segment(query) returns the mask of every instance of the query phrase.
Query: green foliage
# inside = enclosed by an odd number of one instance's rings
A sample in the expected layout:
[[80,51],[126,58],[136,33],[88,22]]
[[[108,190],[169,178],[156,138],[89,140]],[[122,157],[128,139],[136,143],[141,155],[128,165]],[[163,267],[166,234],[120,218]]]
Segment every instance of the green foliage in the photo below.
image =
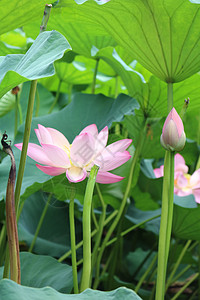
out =
[[[104,4],[97,0],[62,0],[54,2],[47,26],[48,31],[39,34],[45,1],[8,1],[2,0],[0,4],[1,17],[0,46],[0,134],[7,133],[12,146],[18,171],[21,152],[12,145],[23,141],[31,80],[38,79],[33,114],[30,142],[39,144],[34,131],[38,124],[57,129],[64,134],[71,143],[75,137],[85,126],[95,123],[99,130],[109,126],[109,144],[124,138],[132,138],[133,144],[128,150],[133,158],[112,172],[125,178],[117,183],[100,185],[94,189],[92,227],[92,251],[100,238],[100,248],[115,219],[105,222],[114,214],[118,215],[129,181],[130,171],[143,130],[144,143],[136,163],[129,192],[126,196],[125,208],[119,222],[113,231],[101,260],[98,290],[114,290],[107,293],[89,289],[78,295],[63,295],[73,293],[73,286],[70,248],[69,200],[71,195],[71,185],[64,174],[52,177],[37,169],[33,160],[27,157],[25,172],[22,185],[20,203],[23,207],[18,224],[21,253],[22,279],[22,287],[9,280],[0,280],[1,300],[34,299],[100,299],[141,299],[133,291],[156,255],[159,235],[163,178],[155,178],[153,169],[162,165],[165,152],[160,144],[160,137],[165,119],[168,113],[167,98],[168,82],[173,82],[173,104],[183,120],[187,141],[185,147],[181,153],[189,167],[190,176],[199,167],[200,143],[200,76],[198,72],[200,68],[199,54],[200,50],[199,34],[200,22],[199,1],[191,0],[141,0],[129,1],[111,0]],[[187,240],[200,241],[199,206],[192,195],[181,197],[175,196],[171,247],[169,259],[168,272],[170,274],[184,250]],[[5,221],[5,198],[10,162],[6,154],[0,151],[0,263],[3,266],[5,251],[4,242],[6,238],[3,234]],[[198,253],[197,244],[192,241],[174,275],[182,275],[174,283],[187,282],[198,270]],[[83,202],[87,180],[75,184],[75,209],[76,245],[82,241],[82,218]],[[156,277],[155,265],[145,279],[138,292],[142,299],[153,299],[153,288]],[[27,252],[35,235],[36,229],[49,195],[52,197],[33,249],[33,254]],[[82,245],[77,250],[79,282],[82,270]],[[98,238],[98,225],[106,208],[103,231]],[[18,107],[16,97],[10,90],[19,84]],[[189,286],[189,292],[197,290],[196,281]],[[174,297],[173,290],[169,289],[166,294],[166,299]],[[189,104],[187,110],[185,101],[189,97]],[[92,275],[96,277],[97,264]],[[133,227],[143,223],[134,231]],[[187,265],[188,270],[181,274]],[[93,75],[97,66],[97,75]],[[92,287],[96,279],[92,278]],[[186,299],[187,295],[179,298]],[[49,112],[53,105],[53,112]]]
[[12,88],[25,81],[50,76],[54,74],[53,62],[58,59],[61,58],[64,53],[64,51],[70,48],[68,43],[61,34],[55,31],[50,32],[44,32],[39,35],[33,44],[25,55],[18,54],[18,55],[15,54],[4,57],[0,57],[0,66],[1,70],[0,83],[0,98],[8,91]]
[[[72,295],[65,295],[56,291],[50,287],[46,287],[42,289],[31,288],[25,287],[18,285],[12,281],[8,280],[0,280],[0,288],[2,293],[1,300],[10,300],[25,299],[27,298],[31,300],[35,300],[39,299],[50,300],[54,299],[61,300],[69,300],[75,297]],[[88,299],[95,299],[99,300],[100,299],[119,300],[124,297],[128,300],[138,300],[142,299],[138,296],[131,290],[124,288],[120,288],[116,290],[109,292],[104,292],[87,289],[87,290],[80,294],[75,296],[76,298],[81,300]]]

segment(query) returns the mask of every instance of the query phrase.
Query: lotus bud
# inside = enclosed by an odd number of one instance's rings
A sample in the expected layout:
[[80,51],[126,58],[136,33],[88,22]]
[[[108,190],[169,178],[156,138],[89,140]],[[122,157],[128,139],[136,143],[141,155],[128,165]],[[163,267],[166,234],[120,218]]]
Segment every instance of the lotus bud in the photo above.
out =
[[167,150],[176,151],[180,151],[184,148],[185,144],[186,138],[182,121],[180,117],[176,111],[175,108],[173,108],[166,119],[166,120],[163,127],[162,133],[160,139],[161,145]]

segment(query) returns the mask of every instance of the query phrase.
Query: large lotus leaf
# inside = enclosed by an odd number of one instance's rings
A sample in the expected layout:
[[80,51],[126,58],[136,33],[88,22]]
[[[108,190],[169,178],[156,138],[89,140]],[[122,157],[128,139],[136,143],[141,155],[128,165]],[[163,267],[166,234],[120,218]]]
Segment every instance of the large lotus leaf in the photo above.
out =
[[[40,116],[48,114],[49,108],[52,104],[54,102],[55,98],[52,93],[47,90],[44,86],[39,83],[37,85],[37,90],[35,98],[34,105],[33,116]],[[27,99],[27,95],[29,94],[31,82],[25,82],[22,87],[20,97],[20,102],[22,110],[23,117],[23,121],[25,120],[27,109],[28,103]],[[55,106],[54,112],[58,110],[58,106]]]
[[[107,33],[103,30],[94,28],[86,23],[75,22],[75,21],[68,23],[68,11],[65,11],[65,9],[52,9],[51,16],[48,23],[48,30],[57,30],[67,38],[74,52],[89,57],[93,56],[92,53],[92,48],[95,47],[99,49],[109,46],[116,46],[117,44],[113,38]],[[27,35],[35,39],[37,35],[37,29],[40,24],[39,18],[36,22],[32,23],[24,27],[24,29]],[[75,4],[75,6],[73,11],[75,14],[75,10],[80,7],[74,3],[72,3],[72,6]]]
[[160,221],[160,217],[161,211],[160,209],[144,211],[136,208],[132,203],[131,205],[129,205],[127,212],[125,216],[129,221],[135,224],[137,224],[145,221],[151,218],[155,217],[156,218],[150,221],[149,221],[143,225],[146,230],[155,233],[157,236],[159,233]]
[[25,55],[21,54],[12,54],[5,57],[0,57],[0,67],[1,71],[0,82],[0,98],[8,91],[12,88],[19,84],[23,82],[53,75],[54,71],[53,62],[58,59],[62,57],[65,51],[70,48],[70,47],[66,39],[59,33],[55,31],[47,31],[40,34]]
[[104,292],[95,290],[87,289],[83,293],[76,295],[67,295],[60,293],[53,289],[49,287],[41,288],[42,289],[32,288],[26,287],[19,285],[12,281],[7,279],[5,279],[0,281],[1,300],[17,300],[21,299],[38,300],[54,300],[52,299],[61,300],[73,300],[77,299],[84,300],[100,300],[104,299],[105,300],[119,300],[123,299],[130,300],[141,300],[141,298],[133,291],[129,289],[122,287],[110,292]]
[[93,79],[93,70],[89,68],[88,67],[88,66],[82,63],[77,62],[73,62],[70,64],[63,62],[57,62],[59,63],[55,64],[56,73],[61,81],[62,81],[69,84],[85,84],[92,83]]
[[[13,0],[8,2],[7,0],[1,0],[0,3],[0,12],[1,10],[0,21],[1,25],[0,30],[0,34],[2,34],[18,27],[21,27],[26,24],[33,20],[38,18],[39,15],[42,21],[43,13],[46,2],[45,0],[37,0],[33,1],[25,0],[19,2],[18,0]],[[38,30],[39,32],[39,28],[38,26]]]
[[[109,128],[113,122],[121,122],[126,114],[134,114],[135,109],[140,108],[136,100],[126,95],[120,94],[117,99],[111,99],[100,94],[96,95],[80,94],[77,93],[70,104],[65,108],[59,112],[54,113],[43,117],[33,118],[31,131],[30,142],[38,143],[34,130],[37,127],[38,123],[48,127],[54,128],[60,131],[69,139],[70,143],[81,130],[87,125],[95,123],[100,131],[106,124]],[[28,157],[27,160],[22,188],[22,195],[26,189],[31,187],[33,183],[37,182],[39,183],[43,183],[52,178],[39,170],[35,167],[35,162]],[[7,156],[2,162],[0,166],[0,175],[1,177],[0,186],[1,184],[0,193],[1,198],[4,197],[10,164],[10,160]],[[19,128],[15,143],[19,143],[23,141],[24,125]],[[20,151],[14,147],[13,147],[15,157],[18,166]]]
[[[62,9],[67,16],[67,22],[83,22],[97,31],[101,30],[110,35],[146,68],[165,82],[176,82],[181,81],[194,74],[200,69],[200,61],[199,57],[200,47],[199,35],[200,21],[200,16],[199,5],[195,5],[186,0],[178,0],[175,2],[171,0],[138,0],[134,1],[124,0],[125,1],[116,0],[110,1],[104,5],[100,6],[92,0],[87,1],[82,5],[77,6],[68,0],[62,0],[59,4],[65,6]],[[183,16],[187,16],[187,21],[183,22]]]
[[66,264],[61,264],[55,259],[49,256],[37,255],[32,254],[27,252],[20,252],[21,274],[21,284],[24,286],[39,288],[49,286],[60,292],[65,293],[70,293],[73,287],[72,271],[72,267]]
[[65,293],[70,293],[73,287],[72,267],[66,264],[62,264],[52,257],[32,254],[30,253],[24,252],[20,254],[21,268],[21,284],[25,286],[41,288],[46,286],[50,286],[60,292]]
[[[38,235],[35,245],[33,249],[34,253],[59,257],[61,256],[70,249],[69,217],[68,206],[66,203],[58,201],[52,196],[46,214]],[[19,219],[18,227],[19,229],[19,241],[24,242],[29,246],[30,246],[36,231],[37,226],[51,190],[49,190],[47,194],[43,193],[40,191],[32,195],[25,201],[23,209]],[[81,238],[81,231],[80,222],[76,221],[76,233],[77,243]],[[66,195],[65,200],[68,199],[70,195],[69,186],[65,185]],[[53,183],[56,189],[56,182]]]
[[20,54],[25,52],[25,50],[21,48],[18,47],[14,47],[10,46],[5,43],[1,41],[0,42],[0,56],[4,56],[8,54],[16,54],[20,53]]
[[[158,118],[161,116],[165,116],[168,114],[167,107],[167,84],[163,82],[154,76],[151,76],[147,82],[145,81],[143,76],[139,73],[126,64],[118,54],[116,50],[111,47],[108,47],[100,50],[96,49],[95,57],[99,58],[103,60],[112,67],[116,74],[121,77],[129,93],[129,95],[137,99],[140,104],[144,114],[149,117]],[[190,103],[188,111],[194,112],[195,111],[200,110],[200,103],[199,99],[200,89],[200,75],[196,74],[190,78],[185,80],[182,82],[174,84],[173,88],[174,92],[174,105],[179,113],[183,107],[185,98],[190,98]]]
[[173,222],[173,226],[172,231],[175,236],[182,239],[196,240],[200,240],[200,218],[199,220],[200,206],[196,207],[194,206],[195,204],[194,200],[193,195],[189,195],[181,204],[181,197],[178,203],[174,205]]
[[0,97],[0,117],[1,117],[5,115],[12,110],[15,106],[16,100],[15,95],[12,94],[10,90],[9,92],[5,94],[1,99]]

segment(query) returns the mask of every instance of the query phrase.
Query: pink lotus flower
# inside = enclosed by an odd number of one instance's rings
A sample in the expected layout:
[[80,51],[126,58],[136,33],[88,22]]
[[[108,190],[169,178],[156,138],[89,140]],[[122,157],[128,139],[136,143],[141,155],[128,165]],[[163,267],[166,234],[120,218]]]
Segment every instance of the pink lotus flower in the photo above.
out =
[[[178,195],[179,196],[186,196],[192,194],[193,194],[196,202],[200,204],[200,169],[199,169],[192,174],[193,175],[188,174],[188,168],[185,164],[185,160],[184,159],[180,154],[176,154],[175,156],[175,160],[174,181],[174,193]],[[162,177],[164,174],[164,168],[163,164],[160,168],[154,169],[154,173],[157,178]]]
[[185,144],[186,138],[182,121],[175,109],[176,108],[173,108],[166,119],[166,120],[163,127],[161,138],[160,137],[161,145],[167,150],[176,151],[180,151],[184,148]]
[[[116,142],[106,147],[108,136],[108,128],[107,126],[98,133],[97,128],[95,124],[90,125],[83,129],[78,136],[76,136],[71,145],[63,134],[55,129],[51,128],[46,128],[38,123],[38,129],[34,129],[41,146],[33,143],[28,143],[28,148],[27,155],[42,165],[36,164],[37,167],[46,174],[54,176],[66,173],[66,176],[70,182],[79,182],[84,180],[89,173],[94,164],[99,165],[99,170],[97,176],[96,181],[104,184],[117,182],[123,179],[123,177],[107,172],[118,167],[128,161],[131,157],[128,151],[125,151],[131,143],[132,139],[124,139]],[[22,143],[14,145],[19,149],[22,150]]]

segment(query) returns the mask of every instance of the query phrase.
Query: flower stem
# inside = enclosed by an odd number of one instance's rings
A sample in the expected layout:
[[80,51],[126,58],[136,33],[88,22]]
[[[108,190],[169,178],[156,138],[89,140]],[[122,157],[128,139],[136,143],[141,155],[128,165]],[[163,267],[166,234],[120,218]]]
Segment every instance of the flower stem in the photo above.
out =
[[[129,195],[132,183],[134,171],[137,162],[141,153],[143,145],[145,139],[144,128],[142,128],[138,141],[138,142],[133,159],[131,165],[127,184],[125,193],[119,209],[119,211],[117,215],[109,229],[103,242],[97,259],[95,279],[93,287],[95,289],[98,287],[99,281],[100,263],[105,249],[107,244],[121,217],[123,213],[125,206],[127,202],[127,199]],[[146,125],[145,128],[146,130]]]
[[83,269],[82,274],[81,287],[80,288],[81,292],[88,288],[89,288],[91,272],[91,208],[93,192],[98,171],[99,167],[95,165],[91,169],[88,181],[84,198],[83,213]]
[[167,268],[167,261],[169,252],[171,236],[172,225],[173,217],[173,211],[174,193],[174,157],[175,153],[171,151],[169,153],[170,160],[169,171],[170,172],[169,176],[169,195],[168,202],[169,200],[168,207],[168,216],[167,225],[166,244],[166,255],[167,253],[166,262],[166,270]]
[[119,76],[116,76],[115,79],[115,92],[114,96],[116,99],[118,95],[119,83]]
[[167,241],[166,241],[168,221],[168,212],[169,208],[168,205],[169,187],[170,165],[170,152],[166,151],[165,155],[164,170],[163,186],[162,197],[162,206],[161,219],[160,228],[159,239],[158,260],[157,280],[156,287],[156,300],[160,300],[164,299],[165,284],[166,270],[166,263],[168,254],[166,252],[166,245]]
[[148,267],[145,272],[140,279],[136,286],[134,290],[137,294],[139,290],[145,279],[152,270],[152,268],[153,268],[155,264],[157,259],[157,255],[155,255]]
[[8,243],[6,244],[5,255],[4,270],[3,274],[3,278],[9,278],[10,267],[9,252],[9,247]]
[[173,83],[168,83],[168,113],[172,110],[173,106]]
[[48,112],[49,115],[53,110],[58,101],[60,94],[60,90],[62,82],[61,78],[58,85],[57,93],[56,91],[56,96],[53,103],[52,104]]
[[[119,211],[115,211],[105,220],[104,225],[105,226],[115,217],[118,212]],[[68,251],[62,256],[57,260],[60,262],[61,262],[65,260],[66,258],[70,256],[72,252],[71,251],[70,249],[69,251]],[[82,245],[83,247],[83,240],[79,242],[76,246],[76,250],[80,248]],[[94,229],[91,234],[91,238],[92,237],[97,233],[97,229]]]
[[[173,214],[174,187],[174,152],[170,151],[166,151],[165,155],[164,170],[163,186],[162,197],[162,207],[160,229],[159,238],[158,261],[158,266],[156,288],[156,300],[163,300],[165,292],[165,285],[167,265],[170,243],[171,233]],[[173,84],[168,82],[168,112],[170,112],[173,107]]]
[[71,193],[69,207],[69,213],[70,229],[71,247],[72,265],[73,279],[74,289],[74,293],[77,294],[79,293],[78,286],[77,270],[76,259],[76,244],[75,231],[74,212],[74,204],[75,192],[75,188],[73,184],[71,184]]
[[18,127],[18,94],[16,94],[15,97],[15,123],[14,132],[14,136],[16,136]]
[[38,117],[39,113],[40,103],[40,99],[38,89],[38,88],[37,86],[36,93],[36,106],[35,113],[35,117]]
[[4,223],[1,229],[0,238],[0,266],[2,266],[4,261],[5,256],[6,242],[6,227],[5,223]]
[[171,272],[166,285],[166,291],[172,282],[174,276],[185,254],[185,253],[190,245],[192,241],[190,240],[188,240],[185,246],[181,252],[174,266],[172,271]]
[[[93,253],[92,257],[91,276],[92,274],[94,267],[95,266],[98,252],[98,249],[100,244],[103,231],[104,225],[106,214],[106,209],[107,205],[104,202],[99,185],[96,182],[96,187],[97,191],[101,204],[102,208],[102,212],[100,217],[98,230],[97,235],[93,252]],[[91,277],[90,283],[92,280],[92,276]]]
[[47,4],[46,3],[44,12],[43,17],[40,28],[40,33],[41,33],[46,30],[47,24],[49,19],[52,6],[52,4]]
[[30,246],[28,252],[32,252],[34,246],[38,236],[40,230],[45,216],[50,202],[52,195],[53,194],[50,194],[44,208],[41,216],[36,229],[34,237]]
[[92,86],[91,93],[94,94],[95,93],[96,79],[99,62],[99,59],[96,59],[95,69],[94,72]]
[[35,95],[37,83],[37,80],[33,80],[31,83],[31,87],[30,89],[28,106],[27,111],[24,134],[22,151],[20,161],[17,179],[15,194],[15,201],[16,213],[17,211],[20,198],[20,194],[23,176],[24,174],[25,165],[27,153],[28,144],[30,135],[31,126],[33,111]]
[[173,300],[174,300],[178,298],[190,284],[199,276],[199,273],[197,273],[193,275],[192,278],[188,281],[187,282],[176,294],[173,298],[170,299]]

